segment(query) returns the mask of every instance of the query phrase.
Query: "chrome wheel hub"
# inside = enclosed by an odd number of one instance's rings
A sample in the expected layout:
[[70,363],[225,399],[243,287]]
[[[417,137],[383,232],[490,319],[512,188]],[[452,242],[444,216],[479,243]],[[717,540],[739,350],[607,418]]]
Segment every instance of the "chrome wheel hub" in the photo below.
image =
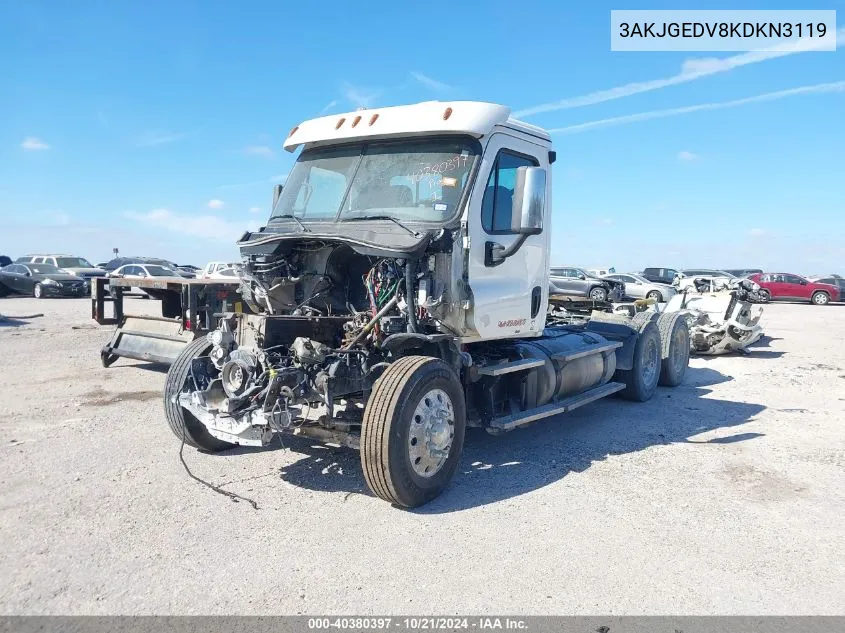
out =
[[410,423],[408,448],[410,461],[415,473],[422,477],[432,477],[442,468],[449,456],[454,435],[454,408],[448,395],[442,389],[432,389],[423,396],[415,409]]

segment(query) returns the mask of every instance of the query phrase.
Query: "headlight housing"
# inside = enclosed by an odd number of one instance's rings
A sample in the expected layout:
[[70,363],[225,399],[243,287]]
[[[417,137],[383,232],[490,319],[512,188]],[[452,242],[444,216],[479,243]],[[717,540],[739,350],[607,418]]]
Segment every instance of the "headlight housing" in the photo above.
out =
[[45,279],[42,283],[45,285],[55,285],[57,286],[61,284],[55,280],[51,279],[47,278],[49,279]]

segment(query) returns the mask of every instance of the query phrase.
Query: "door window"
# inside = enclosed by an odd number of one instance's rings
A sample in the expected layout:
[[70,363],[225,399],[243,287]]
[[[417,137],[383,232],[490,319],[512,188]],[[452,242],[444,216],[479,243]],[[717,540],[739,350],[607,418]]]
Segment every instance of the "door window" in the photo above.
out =
[[538,166],[537,160],[527,156],[515,154],[505,150],[500,150],[490,174],[482,201],[481,213],[483,230],[489,234],[503,234],[514,233],[511,226],[511,221],[513,202],[513,196],[518,168],[523,167]]
[[805,283],[804,279],[795,275],[784,275],[785,279],[783,280],[787,283],[797,284],[802,285]]

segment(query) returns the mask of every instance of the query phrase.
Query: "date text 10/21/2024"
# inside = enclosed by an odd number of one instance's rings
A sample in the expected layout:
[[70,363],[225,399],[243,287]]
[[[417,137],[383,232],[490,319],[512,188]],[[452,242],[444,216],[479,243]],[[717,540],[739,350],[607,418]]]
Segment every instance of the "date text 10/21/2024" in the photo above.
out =
[[336,630],[444,630],[527,630],[527,624],[525,620],[506,617],[478,617],[474,618],[458,617],[403,617],[399,618],[389,617],[320,617],[308,619],[308,629],[313,631]]

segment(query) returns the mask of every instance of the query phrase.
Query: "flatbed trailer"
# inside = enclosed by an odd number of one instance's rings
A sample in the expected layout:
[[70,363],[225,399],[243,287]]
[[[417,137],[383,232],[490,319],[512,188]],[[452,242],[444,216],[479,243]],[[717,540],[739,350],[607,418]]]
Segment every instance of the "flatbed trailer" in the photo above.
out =
[[[111,338],[101,351],[101,363],[107,368],[120,357],[142,360],[170,365],[186,345],[215,328],[217,323],[216,315],[225,312],[241,312],[243,307],[237,292],[239,281],[194,279],[175,277],[158,277],[149,279],[101,277],[95,279],[92,291],[92,318],[101,325],[118,325]],[[124,300],[132,288],[141,288],[153,298],[161,301],[161,316],[126,314]],[[111,315],[107,315],[107,303],[112,305]]]

